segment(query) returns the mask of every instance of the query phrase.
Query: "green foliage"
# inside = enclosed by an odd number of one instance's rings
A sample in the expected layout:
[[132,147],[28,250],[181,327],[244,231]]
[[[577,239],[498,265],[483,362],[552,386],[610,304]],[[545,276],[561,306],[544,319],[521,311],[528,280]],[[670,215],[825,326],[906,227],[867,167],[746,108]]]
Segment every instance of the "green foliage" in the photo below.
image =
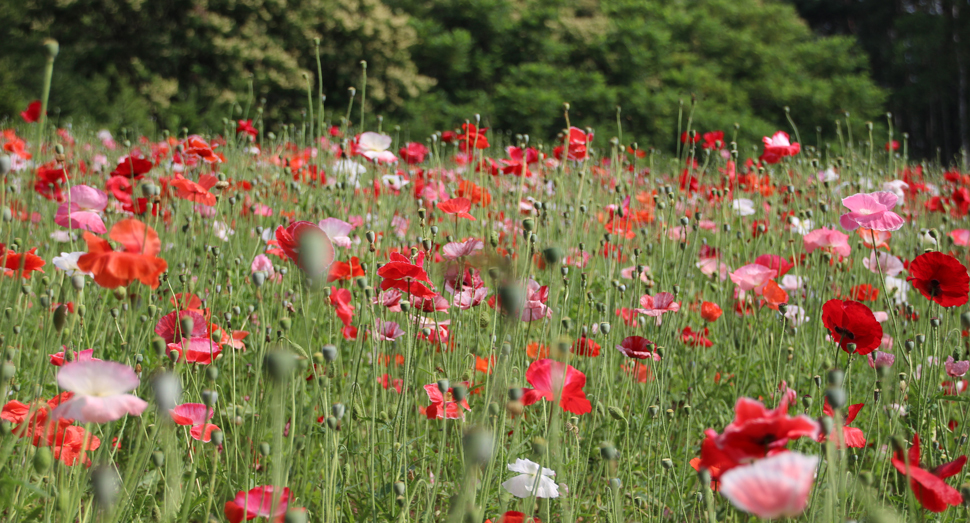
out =
[[[368,61],[368,112],[408,123],[405,131],[416,138],[481,114],[485,125],[547,139],[564,127],[563,102],[570,102],[572,124],[595,127],[601,136],[616,134],[617,106],[621,107],[624,140],[665,148],[674,145],[672,133],[682,99],[687,110],[693,94],[702,108],[694,122],[698,130],[741,128],[741,137],[754,138],[788,127],[782,108],[789,105],[796,122],[829,122],[846,110],[861,118],[876,118],[886,95],[868,79],[866,56],[854,51],[852,41],[844,37],[816,37],[790,6],[777,0],[704,0],[693,2],[650,0],[482,0],[175,0],[155,3],[136,0],[32,0],[0,8],[6,38],[0,44],[0,114],[16,115],[38,92],[41,59],[37,44],[48,35],[61,42],[52,95],[52,115],[83,117],[110,124],[150,126],[153,117],[161,127],[220,128],[222,117],[243,117],[244,108],[265,105],[267,120],[300,122],[307,105],[305,73],[315,80],[314,37],[321,37],[322,77],[329,118],[336,121],[346,112],[348,86],[361,87],[360,59]],[[250,80],[255,88],[255,101],[248,97]]]

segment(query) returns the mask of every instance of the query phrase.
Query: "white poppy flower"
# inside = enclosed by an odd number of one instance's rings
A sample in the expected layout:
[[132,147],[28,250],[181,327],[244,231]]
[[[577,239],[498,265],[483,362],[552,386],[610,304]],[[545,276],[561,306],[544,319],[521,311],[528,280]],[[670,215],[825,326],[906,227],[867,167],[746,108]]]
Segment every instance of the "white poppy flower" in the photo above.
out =
[[559,487],[551,477],[556,475],[553,470],[539,466],[538,464],[526,459],[518,458],[516,462],[508,465],[508,471],[521,473],[519,475],[502,483],[502,487],[515,496],[521,498],[529,498],[535,493],[537,498],[559,498]]
[[70,253],[62,252],[60,257],[54,257],[52,261],[57,268],[64,271],[68,276],[72,276],[75,274],[80,274],[88,276],[92,276],[92,274],[87,272],[81,271],[78,266],[78,261],[81,256],[88,253],[84,252],[74,252]]

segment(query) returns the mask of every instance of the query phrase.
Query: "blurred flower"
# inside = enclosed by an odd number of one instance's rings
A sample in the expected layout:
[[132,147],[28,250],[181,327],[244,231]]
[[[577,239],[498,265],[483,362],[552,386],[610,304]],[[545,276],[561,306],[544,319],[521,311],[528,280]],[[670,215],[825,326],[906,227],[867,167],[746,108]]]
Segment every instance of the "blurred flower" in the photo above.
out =
[[530,460],[519,458],[516,462],[508,465],[508,471],[519,473],[519,475],[502,483],[504,489],[519,498],[528,498],[534,495],[538,498],[559,498],[559,487],[552,478],[556,475],[555,471],[542,467]]

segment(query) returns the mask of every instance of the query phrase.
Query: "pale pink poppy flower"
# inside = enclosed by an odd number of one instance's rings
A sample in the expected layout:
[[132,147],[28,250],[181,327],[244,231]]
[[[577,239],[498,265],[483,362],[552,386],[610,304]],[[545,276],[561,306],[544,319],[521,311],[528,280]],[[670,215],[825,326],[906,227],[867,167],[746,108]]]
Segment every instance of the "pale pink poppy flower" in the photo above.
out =
[[811,319],[806,316],[805,310],[799,306],[789,305],[784,315],[784,316],[793,327],[798,327]]
[[719,279],[723,281],[727,279],[731,270],[727,264],[716,257],[705,257],[700,259],[696,264],[697,268],[706,276],[710,276],[717,274]]
[[264,518],[275,521],[281,521],[287,512],[289,500],[291,496],[290,489],[285,487],[281,489],[271,486],[260,486],[247,491],[238,491],[234,500],[226,502],[224,509],[225,516],[232,523],[238,523],[258,518]]
[[843,199],[842,204],[849,209],[849,213],[843,214],[840,218],[840,225],[845,229],[851,231],[861,227],[882,231],[894,231],[899,229],[906,223],[901,216],[892,211],[899,199],[895,194],[888,192],[875,192],[873,193],[859,193]]
[[880,267],[885,276],[895,277],[905,271],[905,267],[900,259],[888,253],[882,252],[878,252],[878,259],[875,253],[870,252],[869,256],[863,259],[863,265],[872,272],[876,274],[880,274]]
[[271,260],[264,254],[260,254],[256,256],[251,264],[251,273],[262,272],[269,276],[273,276],[275,272],[274,266]]
[[199,204],[193,206],[193,210],[199,215],[204,218],[210,218],[215,217],[217,213],[215,207]]
[[357,215],[352,215],[348,217],[348,222],[355,228],[364,226],[365,222],[364,217]]
[[882,323],[883,323],[889,319],[889,315],[887,312],[883,311],[873,311],[873,314],[877,322]]
[[391,221],[391,226],[394,230],[396,236],[401,239],[405,238],[409,225],[409,220],[399,215],[395,215]]
[[252,213],[257,216],[269,217],[273,217],[273,209],[265,204],[259,203],[255,203],[252,208]]
[[881,338],[880,342],[879,349],[885,351],[891,351],[893,347],[894,340],[890,334],[886,332],[884,332]]
[[[633,279],[636,267],[634,266],[621,269],[620,273],[622,278],[629,279]],[[643,283],[648,283],[650,279],[646,276],[650,271],[649,267],[645,267],[644,271],[640,273],[640,278]]]
[[389,136],[373,132],[365,132],[358,136],[358,139],[356,144],[357,150],[361,155],[376,163],[393,163],[397,161],[397,157],[389,150],[393,139]]
[[379,318],[375,319],[375,325],[373,333],[373,337],[375,341],[392,341],[406,334],[405,332],[396,322],[390,321],[385,321]]
[[905,191],[909,190],[909,185],[902,180],[892,180],[883,183],[882,187],[883,191],[889,192],[896,195],[898,199],[903,199],[905,196]]
[[673,294],[665,292],[660,292],[653,296],[646,294],[642,295],[639,301],[641,307],[635,310],[642,314],[656,318],[656,325],[661,325],[662,321],[662,314],[669,312],[676,312],[680,310],[680,303],[676,302]]
[[459,258],[464,258],[472,255],[477,251],[482,250],[484,245],[482,241],[472,238],[461,242],[450,242],[442,247],[442,254],[445,259],[451,260],[455,260]]
[[478,306],[487,296],[489,289],[485,286],[478,270],[464,272],[467,276],[462,280],[460,291],[456,288],[458,284],[457,274],[446,275],[445,290],[453,295],[452,305],[458,307],[463,310],[467,310],[472,307]]
[[739,268],[730,274],[731,280],[743,291],[748,291],[755,290],[757,294],[770,280],[775,275],[777,271],[759,264],[747,264]]
[[800,290],[804,287],[806,281],[806,277],[791,275],[790,274],[782,277],[779,287],[789,293],[791,293]]
[[716,230],[717,226],[715,222],[707,219],[703,219],[698,222],[698,227],[704,230],[711,231]]
[[970,247],[970,230],[966,229],[957,229],[950,232],[949,234],[953,240],[954,244],[959,246],[966,247]]
[[729,500],[736,508],[764,519],[773,519],[781,517],[796,517],[805,510],[813,483],[819,459],[817,456],[807,456],[790,450],[759,460],[750,465],[733,468],[721,475],[720,494]]
[[949,356],[945,363],[946,374],[952,378],[963,377],[970,369],[970,361],[955,361],[953,357]]
[[322,219],[318,224],[319,228],[324,231],[336,246],[346,248],[350,248],[352,244],[349,234],[355,228],[352,224],[333,217]]
[[450,306],[450,302],[440,294],[436,294],[432,297],[426,298],[414,296],[410,296],[410,302],[412,307],[425,312],[431,312],[435,311],[440,312],[446,311]]
[[52,413],[54,419],[73,419],[81,423],[103,423],[117,420],[128,414],[136,416],[140,415],[148,405],[145,401],[126,392],[138,388],[140,380],[132,368],[118,362],[94,360],[67,363],[58,371],[57,378],[59,388],[75,393],[72,398],[60,404]]
[[55,215],[54,223],[70,229],[80,229],[99,234],[107,233],[107,229],[100,214],[107,206],[108,202],[107,193],[86,185],[74,185],[69,191],[66,201],[59,206]]
[[[206,320],[200,313],[189,310],[182,310],[177,313],[174,311],[160,318],[155,327],[155,333],[164,339],[168,343],[172,343],[180,341],[182,337],[201,337],[207,334]],[[181,332],[181,319],[188,318],[192,320],[192,332]]]
[[876,369],[882,367],[892,367],[896,357],[890,353],[877,350],[867,354],[868,363],[871,368]]
[[402,293],[397,289],[392,288],[382,292],[373,298],[373,303],[376,305],[381,305],[393,312],[401,312],[400,302],[401,302]]
[[587,266],[591,258],[591,254],[587,251],[581,251],[577,248],[571,247],[568,252],[568,254],[563,261],[564,265],[582,269]]
[[549,291],[548,286],[541,286],[533,280],[530,280],[526,289],[526,303],[521,313],[521,321],[531,322],[552,316],[552,310],[546,306],[546,302],[549,296]]
[[755,214],[756,211],[753,200],[742,198],[737,198],[732,201],[732,208],[735,214],[739,216],[749,216]]
[[819,228],[805,235],[803,239],[806,252],[810,253],[818,249],[826,249],[842,256],[848,256],[851,252],[851,248],[848,243],[848,235],[838,231],[826,228]]

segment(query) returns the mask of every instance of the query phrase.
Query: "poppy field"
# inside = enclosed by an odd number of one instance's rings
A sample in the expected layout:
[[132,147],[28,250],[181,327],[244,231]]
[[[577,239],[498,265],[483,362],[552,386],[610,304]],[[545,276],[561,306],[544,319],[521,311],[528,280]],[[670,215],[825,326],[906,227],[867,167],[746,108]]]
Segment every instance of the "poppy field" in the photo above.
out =
[[564,105],[562,133],[550,141],[493,130],[476,115],[432,136],[414,137],[366,112],[363,97],[353,116],[320,110],[301,124],[271,128],[249,107],[219,130],[110,131],[60,124],[37,101],[1,128],[0,259],[2,429],[0,433],[0,520],[11,521],[147,522],[272,521],[502,522],[747,521],[751,518],[817,521],[965,521],[968,516],[968,329],[970,175],[955,167],[908,159],[906,137],[845,116],[828,142],[800,134],[795,122],[758,143],[737,143],[737,129],[693,129],[689,113],[671,124],[671,144],[628,144],[621,129],[584,129]]

